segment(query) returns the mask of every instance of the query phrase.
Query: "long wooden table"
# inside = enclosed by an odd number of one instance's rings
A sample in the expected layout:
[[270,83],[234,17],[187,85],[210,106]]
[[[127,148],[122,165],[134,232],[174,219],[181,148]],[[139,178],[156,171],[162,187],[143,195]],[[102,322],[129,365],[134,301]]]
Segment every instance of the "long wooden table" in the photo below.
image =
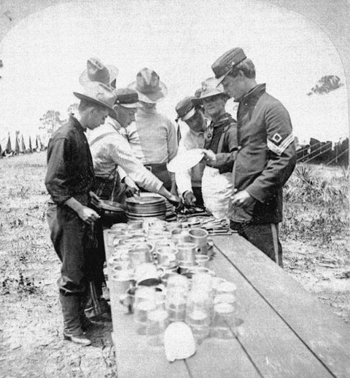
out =
[[244,320],[243,328],[244,332],[239,337],[227,340],[208,338],[198,347],[195,355],[185,360],[178,360],[172,363],[167,361],[163,347],[151,347],[146,344],[146,336],[141,336],[136,334],[133,316],[128,314],[114,293],[110,290],[113,324],[113,339],[116,351],[117,360],[118,378],[174,377],[179,378],[186,377],[190,378],[217,377],[224,378],[242,377],[246,378],[255,377],[310,377],[314,378],[333,377],[350,377],[350,327],[346,324],[313,296],[307,292],[289,275],[248,242],[236,234],[226,236],[214,236],[215,255],[209,266],[217,275],[235,283],[237,287],[237,300],[239,304],[239,317]]

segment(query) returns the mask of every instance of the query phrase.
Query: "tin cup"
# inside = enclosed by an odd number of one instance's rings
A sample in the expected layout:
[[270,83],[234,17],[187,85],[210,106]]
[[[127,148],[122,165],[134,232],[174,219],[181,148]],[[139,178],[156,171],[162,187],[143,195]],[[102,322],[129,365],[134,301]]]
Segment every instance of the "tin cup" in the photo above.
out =
[[188,230],[187,230],[180,228],[176,228],[171,231],[171,238],[175,244],[190,242],[190,238],[189,235]]
[[206,230],[199,228],[193,228],[188,231],[189,235],[190,241],[196,245],[196,249],[197,253],[205,255],[207,255],[208,251],[208,245],[207,243],[208,233]]
[[154,286],[159,284],[162,276],[164,275],[164,270],[151,263],[144,263],[140,265],[135,269],[134,278],[137,286]]
[[146,252],[149,256],[149,260],[152,261],[153,261],[154,257],[154,248],[155,250],[154,244],[146,241],[145,242],[141,242],[136,244],[133,246],[133,250],[136,251]]
[[111,278],[109,283],[110,287],[118,298],[126,292],[130,287],[130,277],[126,275],[122,276],[117,274],[113,274]]
[[113,247],[114,245],[114,240],[118,238],[118,234],[120,233],[120,230],[107,229],[106,234],[105,234],[107,238],[107,243],[106,243],[108,247]]
[[199,254],[201,255],[195,255],[195,262],[197,266],[201,267],[208,268],[209,262],[209,256]]
[[179,243],[177,247],[178,251],[178,260],[180,261],[180,265],[186,264],[187,265],[194,265],[195,263],[196,249],[196,244],[192,243]]
[[112,225],[110,229],[114,231],[114,230],[116,231],[120,231],[127,230],[128,228],[128,224],[124,223],[116,223]]
[[157,261],[158,265],[159,265],[163,267],[169,268],[173,267],[177,265],[177,258],[176,253],[177,253],[176,249],[169,246],[165,247],[161,247],[156,249]]
[[139,230],[143,229],[144,222],[142,221],[144,220],[129,220],[128,223],[128,229],[131,230]]
[[150,251],[146,248],[140,249],[132,247],[131,247],[129,251],[129,262],[130,268],[135,270],[138,266],[144,263],[149,263],[151,262],[151,258],[149,252]]

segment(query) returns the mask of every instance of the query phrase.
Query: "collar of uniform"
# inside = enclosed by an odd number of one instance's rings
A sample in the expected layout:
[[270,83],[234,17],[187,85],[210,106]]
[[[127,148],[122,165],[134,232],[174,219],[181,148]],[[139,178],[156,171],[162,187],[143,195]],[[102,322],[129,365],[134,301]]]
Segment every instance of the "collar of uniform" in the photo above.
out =
[[85,133],[87,130],[87,128],[84,128],[78,120],[72,115],[71,114],[69,118],[70,120],[70,121],[73,125],[75,127],[79,130],[83,131]]
[[108,116],[105,121],[105,123],[110,125],[111,126],[117,131],[119,132],[122,128],[122,127],[118,121],[113,118],[109,116]]
[[229,119],[231,117],[229,113],[225,113],[220,116],[219,117],[215,122],[213,120],[211,124],[213,128],[215,128],[219,127],[224,123],[226,123],[227,119]]
[[264,93],[266,92],[266,84],[258,84],[253,88],[245,95],[243,96],[235,102],[248,102],[252,99],[258,97],[259,97]]

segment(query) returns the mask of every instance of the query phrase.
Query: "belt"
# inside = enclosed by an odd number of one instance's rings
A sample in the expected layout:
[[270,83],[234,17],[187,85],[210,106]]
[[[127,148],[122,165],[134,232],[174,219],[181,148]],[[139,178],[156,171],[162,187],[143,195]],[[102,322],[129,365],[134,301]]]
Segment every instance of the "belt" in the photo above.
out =
[[149,171],[157,173],[158,172],[167,171],[167,167],[166,163],[161,163],[163,164],[146,164],[144,165],[146,169],[150,170]]

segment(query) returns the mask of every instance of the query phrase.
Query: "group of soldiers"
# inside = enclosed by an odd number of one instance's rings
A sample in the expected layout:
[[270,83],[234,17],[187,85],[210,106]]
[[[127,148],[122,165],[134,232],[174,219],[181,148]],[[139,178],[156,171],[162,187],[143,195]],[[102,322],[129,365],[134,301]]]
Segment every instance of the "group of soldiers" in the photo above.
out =
[[[278,225],[282,219],[282,188],[294,169],[296,157],[291,121],[288,112],[279,101],[266,93],[265,84],[256,84],[254,65],[241,48],[233,48],[222,55],[211,65],[215,77],[203,81],[202,86],[194,95],[185,97],[175,107],[179,120],[188,126],[180,132],[169,119],[157,111],[157,103],[167,96],[167,88],[153,69],[145,68],[137,73],[136,80],[126,88],[117,88],[118,68],[103,64],[99,59],[91,58],[79,79],[83,89],[73,94],[81,100],[77,111],[53,136],[48,146],[46,186],[51,198],[47,213],[53,245],[62,263],[58,286],[64,321],[64,338],[82,345],[91,345],[84,331],[92,325],[87,316],[86,308],[89,300],[89,283],[94,282],[98,298],[102,301],[103,269],[104,255],[102,235],[104,224],[99,212],[101,200],[113,200],[125,207],[126,198],[147,191],[160,194],[174,205],[205,206],[217,217],[226,217],[230,222],[230,227],[253,244],[282,267],[282,250],[278,235]],[[203,159],[194,167],[173,173],[168,171],[167,165],[173,158],[195,148],[203,149]],[[226,101],[231,97],[239,103],[236,122],[225,109]]]

